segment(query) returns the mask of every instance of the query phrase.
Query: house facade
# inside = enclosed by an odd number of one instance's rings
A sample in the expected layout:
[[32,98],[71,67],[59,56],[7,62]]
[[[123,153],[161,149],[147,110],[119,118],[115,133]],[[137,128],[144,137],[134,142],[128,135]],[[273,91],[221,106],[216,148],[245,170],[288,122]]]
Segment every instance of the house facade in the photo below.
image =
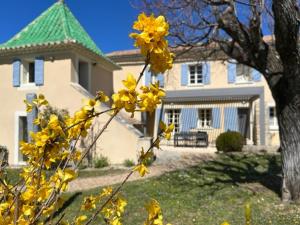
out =
[[[1,106],[0,115],[0,145],[6,146],[9,151],[9,165],[18,165],[24,163],[24,158],[19,150],[19,141],[29,141],[29,132],[34,130],[33,121],[36,115],[27,114],[23,100],[31,101],[40,93],[44,94],[52,106],[63,109],[67,109],[71,115],[83,105],[83,100],[93,97],[97,91],[102,90],[110,97],[113,92],[113,71],[121,68],[103,54],[83,28],[63,1],[58,1],[11,39],[0,45],[0,88],[1,92],[0,99]],[[103,155],[108,157],[111,163],[121,163],[126,159],[137,160],[137,153],[144,141],[142,133],[130,124],[125,118],[117,117],[110,125],[98,141],[93,150],[94,155]],[[83,140],[78,147],[85,148],[94,140],[95,136],[109,118],[110,114],[102,114],[95,122],[87,139]],[[102,105],[98,110],[106,110],[109,106]]]
[[[279,133],[274,100],[263,76],[255,70],[249,67],[235,63],[233,60],[229,60],[221,53],[214,54],[205,56],[197,54],[197,50],[205,52],[208,49],[196,49],[189,53],[184,53],[177,51],[180,55],[176,60],[172,69],[164,74],[160,74],[155,76],[148,71],[145,72],[142,83],[147,84],[159,80],[161,85],[166,90],[166,96],[161,107],[157,109],[155,115],[150,115],[140,114],[138,118],[143,128],[146,136],[157,135],[159,120],[175,124],[175,133],[203,131],[208,134],[208,141],[210,146],[214,146],[218,135],[228,130],[240,132],[245,138],[248,145],[256,145],[279,146]],[[123,51],[113,52],[107,55],[123,69],[114,72],[114,89],[118,89],[121,84],[120,81],[124,79],[127,73],[132,73],[138,75],[142,68],[143,64],[143,59],[137,50]],[[173,145],[173,140],[164,144]]]

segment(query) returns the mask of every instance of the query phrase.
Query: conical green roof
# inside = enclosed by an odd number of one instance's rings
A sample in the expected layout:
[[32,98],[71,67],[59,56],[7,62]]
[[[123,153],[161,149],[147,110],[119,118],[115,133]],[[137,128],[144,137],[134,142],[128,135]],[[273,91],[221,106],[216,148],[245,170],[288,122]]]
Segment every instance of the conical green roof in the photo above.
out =
[[31,23],[27,26],[20,32],[11,39],[4,44],[0,45],[0,49],[13,49],[23,47],[28,47],[41,46],[51,44],[72,43],[76,43],[81,45],[95,53],[103,57],[105,57],[104,55],[78,21],[74,16],[70,10],[63,1],[59,1],[52,6],[43,13]]

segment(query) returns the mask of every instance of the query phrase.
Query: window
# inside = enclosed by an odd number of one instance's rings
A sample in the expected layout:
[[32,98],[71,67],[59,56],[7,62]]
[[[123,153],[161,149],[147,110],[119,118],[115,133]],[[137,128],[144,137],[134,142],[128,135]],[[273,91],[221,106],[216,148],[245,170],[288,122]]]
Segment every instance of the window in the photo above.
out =
[[89,90],[90,81],[89,74],[89,65],[88,63],[83,61],[79,61],[78,64],[78,80],[80,85],[87,90]]
[[275,107],[269,107],[269,125],[270,129],[278,129],[278,122],[277,118],[276,111]]
[[239,83],[248,82],[252,80],[251,75],[251,68],[245,65],[241,64],[237,64],[236,67],[236,82]]
[[23,68],[22,75],[22,83],[23,85],[30,84],[34,84],[35,82],[35,63],[33,62],[25,62],[27,61],[23,62],[22,67]]
[[[28,142],[28,130],[27,117],[25,116],[19,116],[18,119],[18,137],[18,143],[22,142],[20,141]],[[19,147],[18,148],[18,162],[22,162],[26,161],[26,157],[22,154]]]
[[189,68],[189,84],[202,84],[203,82],[203,68],[202,64],[199,64],[195,65],[190,65]]
[[210,128],[212,124],[212,110],[210,109],[200,109],[199,111],[198,128]]
[[159,81],[159,87],[163,88],[164,86],[164,74],[160,74],[154,75],[156,74],[151,73],[151,83],[154,84]]
[[178,133],[180,128],[179,123],[180,125],[180,110],[178,109],[173,109],[171,110],[167,110],[166,113],[166,120],[168,125],[172,124],[173,122],[174,126],[174,130],[173,133]]

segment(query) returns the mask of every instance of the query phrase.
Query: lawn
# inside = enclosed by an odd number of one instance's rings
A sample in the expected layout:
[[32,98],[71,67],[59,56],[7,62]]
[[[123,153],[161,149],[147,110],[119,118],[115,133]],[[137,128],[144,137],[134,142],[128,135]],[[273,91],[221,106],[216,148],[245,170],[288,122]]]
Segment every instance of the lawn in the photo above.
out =
[[[87,169],[79,170],[78,174],[78,178],[96,177],[98,176],[109,175],[113,175],[123,173],[129,170],[130,169],[122,169],[110,167],[111,168],[93,169]],[[10,184],[16,184],[19,180],[19,175],[21,172],[21,168],[15,169],[10,168],[6,170],[7,172],[6,178]],[[47,172],[47,174],[51,174],[51,172]]]
[[[244,204],[249,201],[252,206],[252,213],[253,225],[262,225],[266,224],[279,225],[293,225],[300,224],[300,208],[296,205],[285,205],[281,204],[279,195],[280,189],[280,157],[273,155],[246,155],[237,154],[233,155],[220,155],[213,161],[205,162],[191,168],[168,173],[160,177],[136,182],[127,183],[122,193],[128,199],[129,203],[126,210],[124,224],[130,225],[143,224],[146,214],[143,205],[152,198],[157,199],[161,204],[163,210],[165,221],[177,225],[190,225],[194,224],[205,225],[218,225],[225,220],[229,221],[231,225],[240,225],[244,224]],[[66,218],[70,219],[75,217],[77,213],[84,196],[99,193],[100,188],[84,192],[70,193],[65,196],[67,200],[61,212],[65,212]],[[104,224],[100,219],[95,224]]]

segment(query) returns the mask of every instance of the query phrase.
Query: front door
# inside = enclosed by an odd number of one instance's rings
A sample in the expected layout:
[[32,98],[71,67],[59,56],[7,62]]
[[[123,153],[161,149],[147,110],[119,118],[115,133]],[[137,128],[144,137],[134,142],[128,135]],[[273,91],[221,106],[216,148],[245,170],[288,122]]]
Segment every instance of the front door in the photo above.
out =
[[239,132],[246,138],[250,139],[250,115],[249,111],[250,112],[249,108],[239,108],[238,111],[238,124]]

